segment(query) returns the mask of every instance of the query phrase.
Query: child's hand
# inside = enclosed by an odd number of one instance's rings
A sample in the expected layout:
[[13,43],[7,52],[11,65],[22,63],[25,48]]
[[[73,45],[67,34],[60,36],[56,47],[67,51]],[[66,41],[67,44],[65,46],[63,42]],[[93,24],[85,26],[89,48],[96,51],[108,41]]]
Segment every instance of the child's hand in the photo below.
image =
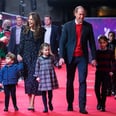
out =
[[38,77],[37,76],[36,81],[40,82],[40,78]]
[[0,87],[2,87],[2,84],[0,82]]
[[64,64],[65,62],[63,58],[60,58],[59,63],[60,66]]
[[113,75],[113,72],[109,72],[109,74],[112,78]]
[[97,64],[96,60],[92,60],[91,63],[94,68]]

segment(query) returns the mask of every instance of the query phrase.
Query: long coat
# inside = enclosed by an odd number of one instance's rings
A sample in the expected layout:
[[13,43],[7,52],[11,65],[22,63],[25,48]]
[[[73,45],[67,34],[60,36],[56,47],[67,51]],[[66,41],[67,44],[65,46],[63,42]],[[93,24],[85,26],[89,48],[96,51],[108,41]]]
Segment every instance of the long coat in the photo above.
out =
[[31,31],[29,31],[28,34],[24,34],[22,33],[21,37],[20,46],[18,52],[23,58],[24,65],[24,69],[25,85],[25,92],[28,94],[36,94],[34,95],[38,94],[38,83],[34,77],[33,76],[33,75],[35,71],[35,66],[38,54],[38,53],[40,46],[44,41],[44,34],[43,32],[43,37],[42,37],[37,40],[34,39],[33,32]]

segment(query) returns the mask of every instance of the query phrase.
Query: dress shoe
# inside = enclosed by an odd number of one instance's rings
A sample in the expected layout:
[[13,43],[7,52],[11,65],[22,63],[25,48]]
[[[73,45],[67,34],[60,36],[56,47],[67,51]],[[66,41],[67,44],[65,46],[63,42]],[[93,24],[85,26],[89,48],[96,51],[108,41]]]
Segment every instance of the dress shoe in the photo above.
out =
[[105,112],[105,108],[103,107],[101,107],[100,111]]
[[47,113],[48,111],[48,109],[44,109],[43,112],[43,113]]
[[73,106],[71,105],[69,105],[67,109],[67,111],[73,111]]
[[88,112],[84,109],[85,110],[80,110],[80,113],[84,114],[88,114]]
[[14,107],[15,111],[18,111],[19,110],[17,106]]
[[35,111],[34,108],[28,108],[29,111]]
[[97,106],[97,110],[100,110],[101,109],[101,105],[99,103]]
[[53,110],[53,106],[50,102],[49,104],[49,108],[52,112]]
[[8,110],[8,108],[4,108],[4,111],[7,112]]

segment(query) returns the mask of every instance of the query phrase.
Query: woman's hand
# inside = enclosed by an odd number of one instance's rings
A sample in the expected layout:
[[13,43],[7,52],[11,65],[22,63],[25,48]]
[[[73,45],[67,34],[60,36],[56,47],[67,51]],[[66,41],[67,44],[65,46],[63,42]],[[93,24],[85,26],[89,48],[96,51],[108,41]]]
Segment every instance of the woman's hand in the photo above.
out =
[[18,54],[17,57],[17,59],[19,62],[23,60],[22,56]]

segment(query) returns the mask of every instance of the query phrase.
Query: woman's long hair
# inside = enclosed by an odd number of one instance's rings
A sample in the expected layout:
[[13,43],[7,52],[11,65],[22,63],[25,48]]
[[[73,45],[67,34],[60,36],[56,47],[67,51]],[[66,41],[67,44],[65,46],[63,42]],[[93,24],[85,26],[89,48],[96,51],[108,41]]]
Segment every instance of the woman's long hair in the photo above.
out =
[[[32,16],[33,19],[35,23],[34,31],[35,29],[34,35],[34,39],[37,40],[43,36],[43,29],[41,25],[41,22],[39,14],[36,12],[33,12],[29,13],[28,17],[31,16]],[[25,25],[24,33],[27,34],[28,33],[30,29],[28,20],[27,23],[26,27]]]

